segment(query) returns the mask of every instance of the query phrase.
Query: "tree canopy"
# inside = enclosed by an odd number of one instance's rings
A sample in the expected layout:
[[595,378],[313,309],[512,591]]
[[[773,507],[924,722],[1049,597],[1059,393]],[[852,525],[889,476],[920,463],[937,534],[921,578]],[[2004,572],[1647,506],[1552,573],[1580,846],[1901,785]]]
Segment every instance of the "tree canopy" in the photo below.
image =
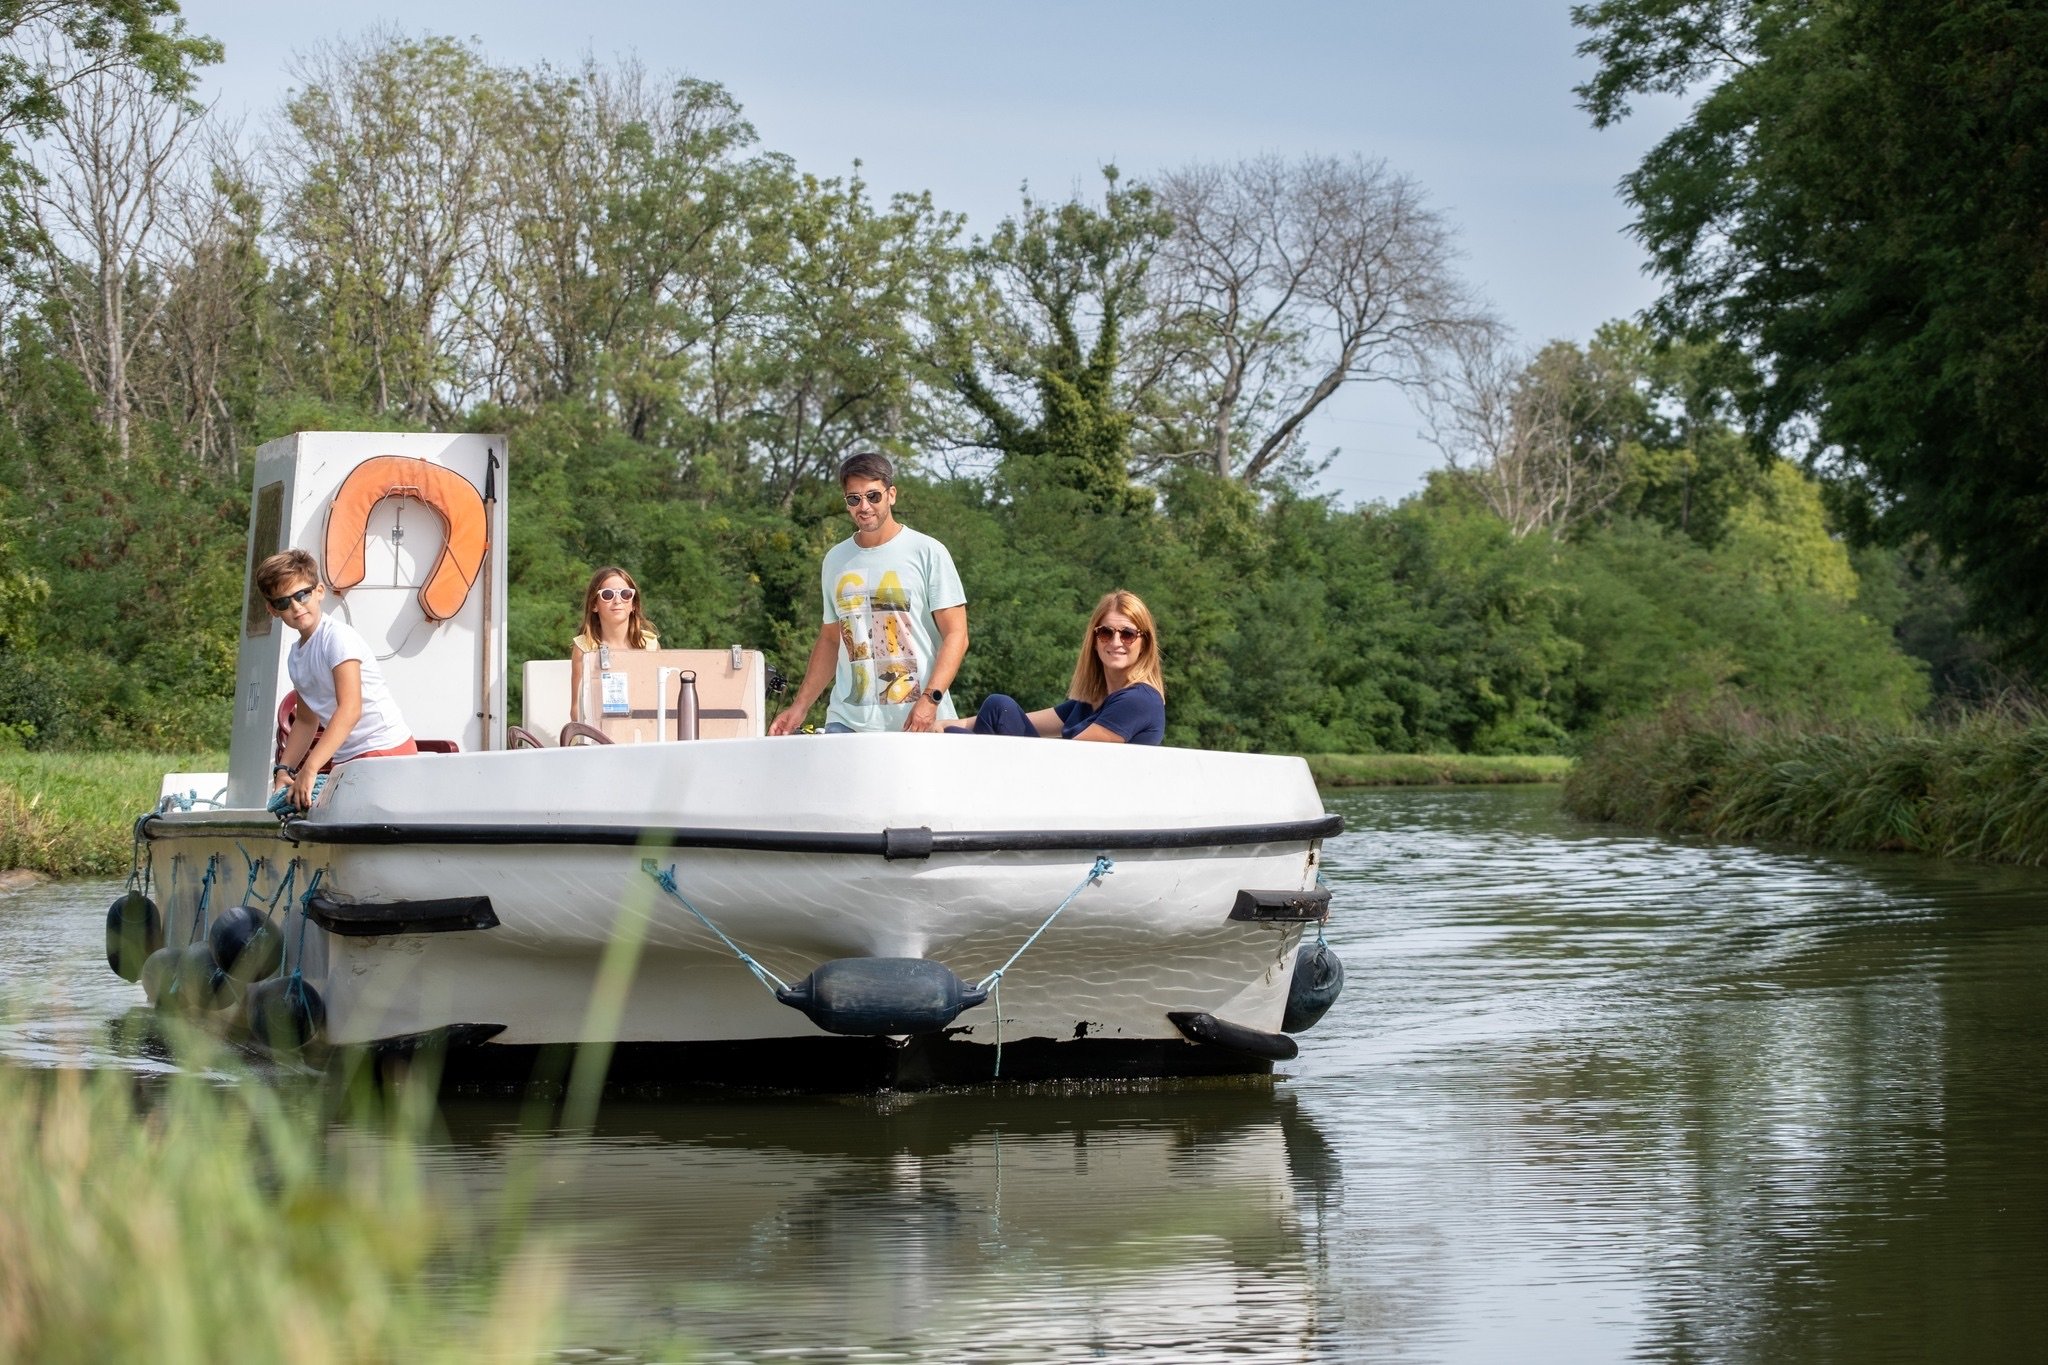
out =
[[1572,10],[1599,69],[1578,91],[1597,126],[1622,120],[1640,96],[1705,90],[1679,127],[1658,143],[1623,184],[1641,237],[1666,285],[1656,320],[1674,334],[1714,340],[1748,362],[1738,396],[1755,435],[1800,453],[1831,478],[1852,529],[1897,543],[1931,542],[1951,561],[1981,620],[2035,668],[2048,660],[2048,201],[2048,10],[2025,0],[1846,0],[1818,6],[1793,0],[1601,0]]
[[0,273],[15,271],[34,235],[22,196],[35,174],[21,156],[18,139],[39,137],[63,114],[71,88],[100,74],[122,69],[134,70],[159,96],[181,96],[190,88],[195,67],[221,60],[220,44],[186,31],[175,0],[0,0]]
[[[1137,590],[1155,611],[1170,690],[1169,743],[1282,750],[1547,751],[1684,689],[1732,689],[1753,705],[1902,719],[1926,697],[1926,670],[1892,636],[1941,597],[1900,560],[1846,555],[1804,470],[1747,456],[1719,352],[1614,323],[1589,340],[1486,355],[1492,388],[1461,395],[1485,437],[1399,506],[1342,507],[1314,492],[1302,422],[1342,383],[1436,381],[1498,333],[1451,270],[1452,229],[1413,181],[1365,158],[1278,160],[1104,179],[1062,201],[1031,196],[984,241],[924,194],[876,202],[859,175],[820,176],[760,144],[735,95],[711,81],[657,77],[630,63],[508,68],[470,42],[384,34],[318,49],[269,127],[238,144],[143,79],[84,81],[33,153],[47,174],[26,190],[51,230],[24,267],[35,300],[0,331],[0,745],[217,745],[227,733],[248,500],[246,450],[291,430],[455,428],[508,434],[509,640],[514,663],[565,651],[585,579],[596,564],[629,565],[666,641],[761,646],[786,673],[800,672],[816,632],[819,555],[848,531],[832,473],[844,453],[878,447],[899,461],[903,519],[951,547],[969,594],[975,641],[955,686],[967,704],[994,690],[1051,703],[1067,685],[1088,608],[1111,585]],[[128,234],[87,231],[99,191],[138,213]]]

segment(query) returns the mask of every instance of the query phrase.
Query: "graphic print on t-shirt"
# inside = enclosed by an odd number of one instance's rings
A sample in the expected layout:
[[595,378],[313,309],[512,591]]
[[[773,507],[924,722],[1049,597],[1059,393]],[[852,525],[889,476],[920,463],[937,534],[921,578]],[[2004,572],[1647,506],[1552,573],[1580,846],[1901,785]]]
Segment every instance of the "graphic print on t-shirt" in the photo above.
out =
[[908,596],[894,570],[886,573],[871,591],[864,575],[853,570],[842,573],[835,585],[834,604],[852,674],[851,704],[877,703],[894,704],[910,700],[919,689],[921,669],[914,642]]

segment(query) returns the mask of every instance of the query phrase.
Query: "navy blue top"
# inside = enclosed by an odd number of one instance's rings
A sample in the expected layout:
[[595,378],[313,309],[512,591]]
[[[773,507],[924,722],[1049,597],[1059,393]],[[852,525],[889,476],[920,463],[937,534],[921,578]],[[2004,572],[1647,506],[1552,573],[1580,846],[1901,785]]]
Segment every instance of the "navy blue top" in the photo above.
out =
[[1062,722],[1062,738],[1072,739],[1093,724],[1099,724],[1128,743],[1158,745],[1163,742],[1165,711],[1162,694],[1148,683],[1139,682],[1110,693],[1098,708],[1071,697],[1053,707]]

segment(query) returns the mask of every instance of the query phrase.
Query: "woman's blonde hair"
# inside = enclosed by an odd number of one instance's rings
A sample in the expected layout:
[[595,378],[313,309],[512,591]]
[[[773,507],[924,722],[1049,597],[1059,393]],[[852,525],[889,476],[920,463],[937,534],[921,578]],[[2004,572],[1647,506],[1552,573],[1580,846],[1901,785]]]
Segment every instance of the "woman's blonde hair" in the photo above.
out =
[[583,638],[591,642],[590,646],[593,650],[602,637],[598,615],[599,590],[607,579],[618,576],[634,592],[627,624],[627,637],[633,648],[654,648],[657,637],[642,615],[642,596],[632,575],[622,568],[615,566],[603,566],[596,570],[587,585],[582,617]]
[[1153,616],[1143,601],[1135,593],[1119,588],[1104,595],[1097,604],[1084,630],[1080,653],[1069,689],[1069,696],[1093,706],[1100,704],[1108,694],[1106,676],[1094,643],[1095,630],[1112,610],[1121,614],[1142,632],[1140,651],[1127,672],[1126,684],[1148,683],[1164,697],[1164,685],[1159,656],[1159,643]]

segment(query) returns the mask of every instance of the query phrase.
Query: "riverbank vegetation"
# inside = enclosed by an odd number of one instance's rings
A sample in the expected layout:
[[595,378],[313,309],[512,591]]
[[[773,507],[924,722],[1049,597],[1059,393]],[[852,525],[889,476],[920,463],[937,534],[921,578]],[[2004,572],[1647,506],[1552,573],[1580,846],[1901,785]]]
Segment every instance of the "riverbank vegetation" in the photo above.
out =
[[1386,754],[1351,755],[1327,754],[1306,756],[1318,785],[1326,788],[1455,785],[1488,785],[1562,782],[1573,760],[1560,756],[1485,756],[1446,754],[1412,755]]
[[[0,870],[25,869],[56,877],[111,876],[128,871],[135,818],[154,807],[168,773],[215,773],[225,771],[226,755],[219,753],[180,754],[147,752],[29,752],[0,748]],[[197,792],[201,798],[215,798],[218,792]]]
[[1725,701],[1714,705],[1680,705],[1623,723],[1590,745],[1565,781],[1562,800],[1573,815],[1663,831],[1742,841],[1775,841],[1846,850],[1897,851],[2038,865],[2048,861],[2048,712],[2035,705],[2010,702],[1900,729],[1769,718]]
[[455,1199],[430,1188],[405,1125],[358,1139],[326,1122],[304,1088],[225,1079],[236,1069],[217,1054],[179,1072],[143,1077],[121,1070],[24,1070],[0,1064],[0,1337],[0,1359],[60,1364],[142,1359],[184,1365],[224,1360],[296,1362],[542,1360],[554,1357],[564,1285],[562,1260],[532,1238],[475,1237]]

